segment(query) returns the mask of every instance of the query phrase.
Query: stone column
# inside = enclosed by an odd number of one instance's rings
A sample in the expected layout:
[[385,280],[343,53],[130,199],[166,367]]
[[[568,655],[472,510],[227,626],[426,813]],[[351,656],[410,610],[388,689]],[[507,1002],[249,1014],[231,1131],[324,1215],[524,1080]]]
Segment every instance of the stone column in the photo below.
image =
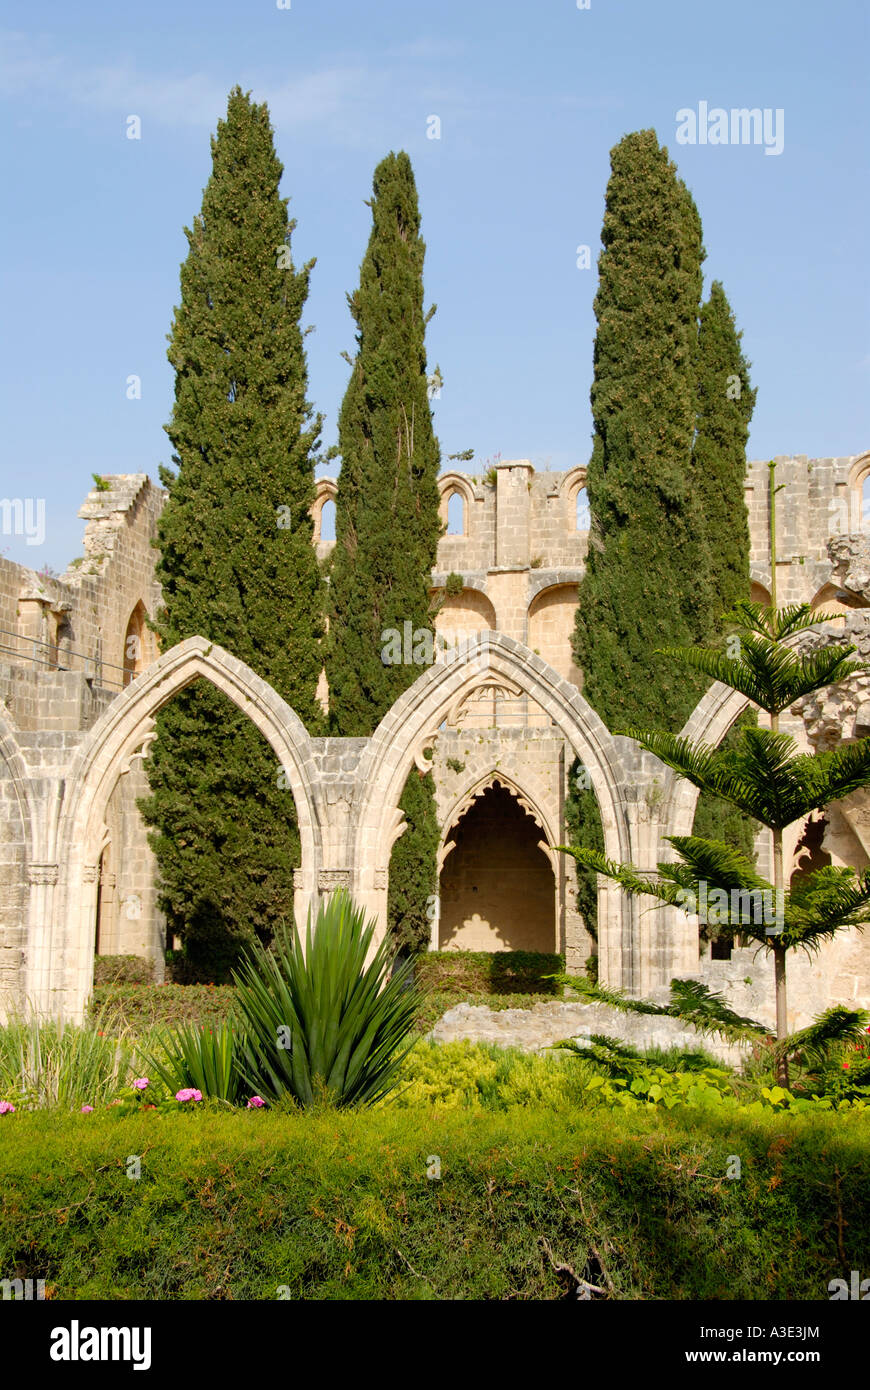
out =
[[53,936],[52,927],[54,917],[56,888],[59,876],[58,863],[30,863],[27,868],[27,879],[30,887],[28,913],[28,937],[26,951],[26,964],[25,1007],[42,1016],[53,1013],[51,997],[51,976]]

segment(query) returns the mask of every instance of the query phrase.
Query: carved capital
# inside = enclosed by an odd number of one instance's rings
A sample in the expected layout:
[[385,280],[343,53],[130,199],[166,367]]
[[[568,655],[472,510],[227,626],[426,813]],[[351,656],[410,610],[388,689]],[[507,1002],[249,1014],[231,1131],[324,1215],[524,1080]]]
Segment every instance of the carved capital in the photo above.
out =
[[344,887],[349,889],[351,885],[351,871],[347,869],[322,869],[318,871],[317,886],[319,891],[328,891]]
[[377,890],[386,890],[388,887],[388,869],[384,868],[379,868],[374,870],[374,888]]
[[59,868],[58,864],[44,864],[30,863],[27,870],[28,879],[31,886],[56,884],[58,880]]

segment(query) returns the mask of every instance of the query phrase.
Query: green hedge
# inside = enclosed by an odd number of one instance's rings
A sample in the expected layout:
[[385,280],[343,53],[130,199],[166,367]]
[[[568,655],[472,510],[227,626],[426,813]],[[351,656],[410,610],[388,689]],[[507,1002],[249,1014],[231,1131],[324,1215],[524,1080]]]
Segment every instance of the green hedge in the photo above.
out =
[[[524,952],[456,952],[425,953],[415,959],[415,973],[426,995],[417,1021],[421,1032],[430,1029],[447,1009],[461,1001],[492,1006],[527,1008],[561,994],[561,989],[545,976],[564,972],[564,960],[558,955]],[[111,957],[112,966],[99,966],[89,1016],[108,1032],[143,1034],[156,1025],[175,1026],[181,1024],[213,1026],[228,1021],[234,998],[234,986],[172,983],[157,985],[134,982],[124,965],[115,964],[131,958]]]
[[[201,1107],[175,1115],[18,1113],[0,1117],[0,1275],[45,1278],[52,1298],[273,1299],[284,1285],[293,1299],[555,1299],[564,1291],[539,1242],[545,1237],[556,1257],[582,1274],[590,1245],[597,1246],[619,1299],[828,1299],[827,1282],[865,1264],[870,1234],[870,1126],[861,1116],[735,1116],[683,1111],[678,1115],[512,1109],[509,1113],[387,1108],[362,1114],[226,1112]],[[732,1154],[742,1162],[740,1179],[725,1178]],[[128,1159],[141,1157],[141,1178],[127,1177]],[[441,1165],[440,1181],[426,1175],[436,1155]]]

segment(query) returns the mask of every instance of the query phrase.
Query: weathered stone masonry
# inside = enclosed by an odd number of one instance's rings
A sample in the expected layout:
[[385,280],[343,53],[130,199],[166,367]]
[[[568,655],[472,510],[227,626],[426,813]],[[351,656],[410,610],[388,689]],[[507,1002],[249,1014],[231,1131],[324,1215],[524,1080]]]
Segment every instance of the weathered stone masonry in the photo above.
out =
[[[442,650],[388,713],[371,739],[312,739],[277,693],[235,657],[198,637],[158,656],[143,619],[160,602],[151,543],[164,496],[144,475],[121,475],[90,495],[80,513],[86,521],[84,556],[57,579],[0,561],[0,1004],[81,1017],[92,984],[94,950],[149,955],[160,972],[165,929],[155,906],[154,864],[136,808],[157,710],[191,680],[207,679],[249,714],[272,747],[296,806],[303,848],[294,891],[298,919],[326,893],[345,884],[384,927],[390,851],[404,824],[397,803],[410,768],[433,766],[441,826],[441,915],[433,923],[433,947],[564,949],[570,968],[580,968],[593,945],[575,906],[572,865],[552,847],[563,841],[568,772],[578,757],[599,799],[607,854],[650,869],[665,853],[662,836],[691,830],[696,793],[628,739],[613,737],[585,701],[569,645],[588,539],[583,468],[549,474],[516,459],[499,464],[484,480],[455,472],[441,477],[443,519],[452,518],[432,580]],[[841,459],[778,461],[778,602],[807,601],[839,618],[814,641],[851,637],[870,656],[870,553],[863,533],[870,454]],[[694,975],[727,992],[739,1008],[772,1017],[771,968],[762,955],[739,949],[720,961],[699,948],[697,929],[680,914],[631,901],[607,882],[600,887],[598,949],[602,979],[634,993],[662,993],[673,975]],[[798,1027],[829,1001],[870,1003],[870,945],[852,931],[790,971],[791,1022]],[[870,678],[794,709],[786,725],[808,749],[859,736],[870,729]],[[812,851],[863,869],[870,861],[870,799],[860,794],[828,810]],[[767,464],[754,463],[746,479],[755,596],[765,601],[771,592]],[[742,698],[714,685],[688,722],[686,732],[717,742],[743,707]],[[314,510],[317,552],[329,553],[321,532],[322,507],[335,496],[334,480],[320,480]],[[798,824],[788,845],[795,866],[807,862]],[[762,869],[770,849],[761,835],[758,846]]]

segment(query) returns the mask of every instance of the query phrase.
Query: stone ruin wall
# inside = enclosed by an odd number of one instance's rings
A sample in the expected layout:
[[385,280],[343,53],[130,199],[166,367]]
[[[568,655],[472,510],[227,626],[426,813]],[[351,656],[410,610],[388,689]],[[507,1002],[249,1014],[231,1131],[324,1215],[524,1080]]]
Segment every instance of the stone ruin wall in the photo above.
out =
[[[137,604],[152,616],[159,602],[152,541],[164,494],[144,475],[118,475],[105,491],[91,491],[79,514],[86,522],[83,557],[57,579],[0,559],[0,714],[11,724],[30,769],[62,769],[85,732],[125,682],[125,646]],[[440,603],[435,629],[449,642],[489,628],[505,633],[536,652],[564,677],[582,686],[571,656],[570,639],[589,536],[576,502],[586,480],[583,467],[564,473],[536,471],[527,459],[501,462],[484,478],[451,472],[440,479],[444,521],[453,495],[462,499],[462,533],[442,537],[432,588]],[[460,860],[462,819],[475,805],[485,813],[487,790],[502,773],[501,795],[512,797],[520,833],[532,844],[536,835],[553,875],[557,945],[579,969],[592,945],[574,904],[573,876],[545,847],[564,833],[563,810],[573,752],[545,713],[523,694],[506,690],[477,707],[465,707],[436,743],[435,768],[445,885],[457,867],[451,910],[455,918],[475,888]],[[870,473],[870,454],[838,459],[782,458],[775,480],[788,486],[778,499],[777,602],[808,601],[830,613],[867,649],[870,619],[859,611],[870,606],[870,557],[861,538],[864,478]],[[106,817],[107,842],[101,875],[100,952],[151,955],[162,965],[163,927],[154,904],[154,863],[135,804],[148,787],[140,760],[120,778]],[[24,809],[13,779],[2,776],[0,846],[0,987],[16,983],[24,953],[27,896],[41,869],[25,863]],[[791,1001],[797,1019],[805,1022],[824,1000],[870,1000],[870,943],[849,932],[811,961],[791,965]],[[435,924],[432,944],[496,950],[522,941],[524,949],[548,949],[510,893],[500,905],[501,925],[470,909],[461,922]],[[728,961],[701,956],[699,975],[716,988],[727,988],[737,1007],[770,1016],[769,968],[750,951],[735,950]],[[862,869],[870,862],[870,800],[863,793],[828,811],[820,853]],[[786,724],[808,749],[870,730],[869,708],[839,695],[821,710],[799,710]],[[761,461],[749,465],[746,489],[754,596],[767,602],[770,592],[768,467]],[[323,505],[335,497],[335,481],[322,478],[316,487],[315,542],[322,557],[332,548],[320,535]],[[145,629],[137,669],[145,669],[157,654],[153,638]],[[446,592],[450,574],[462,576],[461,593]],[[760,836],[759,863],[764,870],[769,848]]]

